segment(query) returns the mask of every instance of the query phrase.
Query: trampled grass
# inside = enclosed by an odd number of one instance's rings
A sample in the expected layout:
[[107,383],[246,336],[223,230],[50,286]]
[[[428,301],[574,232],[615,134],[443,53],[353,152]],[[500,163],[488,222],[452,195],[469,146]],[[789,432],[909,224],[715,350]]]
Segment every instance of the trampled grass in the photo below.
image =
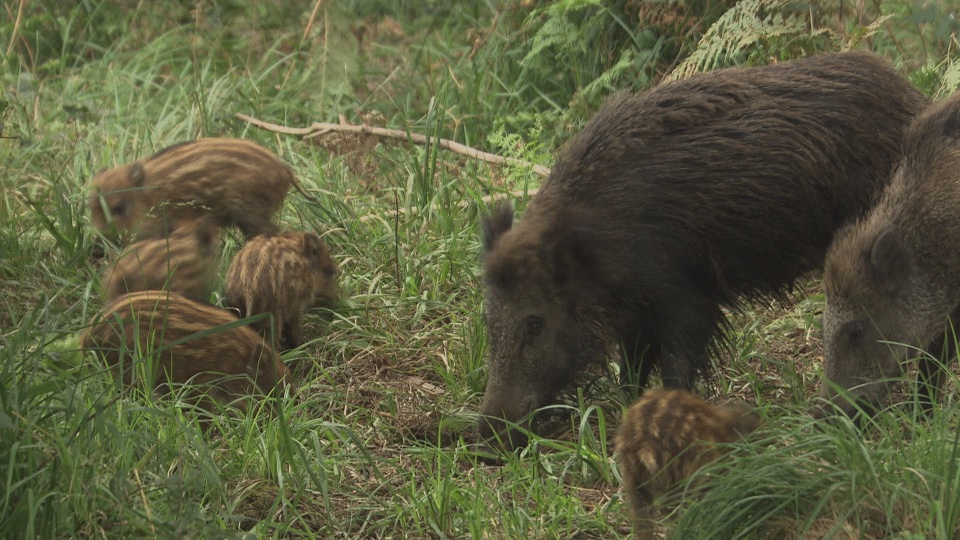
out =
[[[546,437],[492,465],[473,447],[474,425],[485,381],[486,336],[482,316],[479,219],[488,199],[536,187],[541,179],[525,168],[489,166],[438,148],[334,133],[309,140],[252,127],[236,118],[236,112],[294,128],[344,118],[442,138],[549,166],[552,154],[609,91],[655,81],[695,45],[698,32],[680,16],[715,20],[719,14],[695,3],[641,3],[640,13],[561,1],[546,11],[529,2],[269,2],[135,3],[110,0],[22,3],[0,2],[9,20],[0,19],[3,89],[0,108],[0,406],[0,536],[14,538],[101,537],[520,538],[623,538],[631,535],[611,442],[627,397],[600,368],[547,412]],[[206,431],[186,399],[123,392],[104,367],[75,351],[77,336],[102,306],[95,283],[100,268],[88,256],[95,239],[86,216],[86,184],[96,172],[200,135],[256,139],[288,162],[321,206],[291,192],[281,217],[283,227],[323,233],[340,267],[343,298],[337,305],[309,312],[303,347],[283,354],[300,387],[297,396],[273,400],[277,413],[256,407],[214,415]],[[845,423],[815,423],[805,415],[819,380],[821,296],[815,276],[802,284],[790,305],[751,305],[733,319],[733,346],[704,392],[721,401],[735,395],[759,404],[766,428],[702,474],[713,478],[705,495],[685,498],[664,521],[678,538],[956,537],[960,520],[955,379],[933,419],[918,422],[905,407],[893,407],[864,430]],[[909,23],[910,5],[889,8],[891,30],[873,33],[873,45],[910,69],[930,94],[949,86],[954,53],[929,22]],[[549,35],[528,24],[553,20],[558,32],[585,32],[563,45],[535,48],[531,40]],[[733,60],[754,60],[759,51],[796,52],[787,45],[768,40]],[[223,274],[241,239],[232,231],[224,241]],[[593,50],[572,40],[596,37],[605,28],[616,28]],[[656,37],[640,21],[690,32]],[[610,54],[614,47],[629,47],[630,55]],[[852,26],[854,18],[824,9]],[[905,56],[923,49],[923,62]],[[521,216],[526,197],[515,197]]]

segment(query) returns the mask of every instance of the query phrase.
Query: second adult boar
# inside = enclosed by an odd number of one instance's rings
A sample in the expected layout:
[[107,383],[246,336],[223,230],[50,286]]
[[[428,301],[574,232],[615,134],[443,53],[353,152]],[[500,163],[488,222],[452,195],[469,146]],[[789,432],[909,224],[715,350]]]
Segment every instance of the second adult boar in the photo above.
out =
[[[889,379],[901,376],[904,362],[919,358],[922,403],[931,405],[943,375],[939,365],[940,358],[954,357],[955,334],[944,331],[960,322],[960,143],[960,93],[929,108],[916,118],[905,134],[903,158],[876,207],[866,217],[839,233],[827,256],[824,273],[826,304],[823,319],[825,358],[822,397],[833,400],[847,414],[855,413],[857,404],[872,409],[887,396]],[[851,400],[838,397],[833,384],[850,391]]]
[[[841,53],[759,67],[722,70],[663,85],[639,94],[622,94],[611,98],[558,156],[553,171],[516,225],[512,210],[503,205],[484,220],[484,305],[489,345],[488,382],[482,406],[481,436],[510,435],[507,422],[516,422],[547,403],[585,367],[603,358],[611,343],[622,345],[624,372],[637,372],[642,386],[656,368],[668,388],[691,388],[697,376],[710,370],[709,350],[724,322],[723,306],[735,306],[741,298],[781,297],[799,275],[819,267],[836,230],[871,207],[897,160],[904,128],[928,101],[881,59],[869,53]],[[513,432],[509,445],[522,444],[526,438]]]

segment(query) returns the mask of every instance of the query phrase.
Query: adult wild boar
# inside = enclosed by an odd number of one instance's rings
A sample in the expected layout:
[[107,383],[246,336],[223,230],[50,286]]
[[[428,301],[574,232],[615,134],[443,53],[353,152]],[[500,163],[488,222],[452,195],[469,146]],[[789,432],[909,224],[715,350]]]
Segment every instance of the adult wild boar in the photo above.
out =
[[[855,413],[857,400],[869,409],[881,403],[889,388],[884,379],[899,376],[904,362],[919,357],[920,395],[925,405],[931,405],[942,378],[939,361],[944,352],[953,355],[955,340],[952,334],[944,335],[949,323],[960,323],[960,260],[954,258],[960,249],[960,93],[927,109],[914,120],[905,133],[903,157],[875,208],[861,220],[840,231],[827,253],[824,274],[826,306],[823,318],[825,349],[824,380],[820,395],[833,400],[847,414]],[[830,382],[850,391],[851,400],[839,398]]]
[[[781,297],[797,277],[820,266],[835,231],[874,204],[897,159],[905,126],[928,101],[880,58],[863,52],[818,56],[761,67],[722,70],[663,85],[639,94],[619,94],[609,100],[560,154],[550,175],[516,226],[511,209],[502,205],[484,220],[484,299],[490,351],[487,388],[482,406],[481,436],[508,435],[506,421],[517,422],[548,402],[586,366],[604,356],[606,343],[620,342],[625,366],[638,374],[642,386],[657,367],[666,387],[689,388],[710,366],[708,351],[724,320],[721,306],[735,306],[739,298]],[[510,446],[525,442],[514,433]]]

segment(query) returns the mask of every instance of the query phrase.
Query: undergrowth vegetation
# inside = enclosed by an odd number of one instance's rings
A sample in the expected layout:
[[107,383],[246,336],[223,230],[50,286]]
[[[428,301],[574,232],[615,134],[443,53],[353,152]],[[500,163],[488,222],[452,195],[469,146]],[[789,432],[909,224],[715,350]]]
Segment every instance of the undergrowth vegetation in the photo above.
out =
[[[2,0],[0,22],[0,282],[0,536],[14,538],[104,537],[527,538],[623,538],[631,535],[611,443],[623,408],[630,400],[601,368],[549,410],[543,437],[496,466],[485,462],[470,443],[486,375],[478,221],[491,199],[510,198],[520,211],[542,179],[527,165],[489,165],[440,148],[439,137],[549,168],[555,152],[611,93],[727,66],[765,64],[832,50],[870,49],[890,59],[923,93],[942,98],[960,87],[956,2],[867,2],[575,0],[541,1],[244,1]],[[281,216],[282,227],[322,232],[340,268],[343,298],[335,307],[312,310],[305,321],[307,344],[283,355],[299,385],[298,397],[241,413],[225,410],[205,430],[186,399],[125,393],[101,364],[77,352],[77,337],[103,304],[97,284],[100,267],[88,256],[96,239],[85,211],[87,183],[97,171],[137,159],[176,142],[206,136],[250,137],[279,154],[320,205],[292,192]],[[724,460],[700,472],[711,479],[702,495],[686,491],[662,520],[676,538],[947,538],[960,536],[960,450],[956,380],[948,381],[942,405],[929,421],[913,418],[910,407],[893,406],[867,426],[813,421],[806,415],[819,381],[821,293],[816,275],[809,277],[787,305],[750,305],[732,319],[733,345],[702,392],[716,400],[745,399],[761,408],[766,426]],[[305,139],[256,127],[237,118],[237,112],[288,128],[341,120],[427,135],[427,145],[333,132]],[[221,277],[242,239],[232,231],[225,240]]]

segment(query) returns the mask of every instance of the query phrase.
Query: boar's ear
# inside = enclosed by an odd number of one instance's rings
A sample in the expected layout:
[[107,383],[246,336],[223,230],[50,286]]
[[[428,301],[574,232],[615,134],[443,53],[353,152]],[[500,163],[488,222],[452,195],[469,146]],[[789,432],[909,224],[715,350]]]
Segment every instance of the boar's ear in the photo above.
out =
[[957,138],[958,126],[960,126],[960,111],[955,107],[948,110],[946,120],[943,125],[943,135],[952,138]]
[[482,224],[483,240],[485,252],[489,252],[497,240],[506,232],[511,229],[513,220],[514,210],[508,201],[501,201],[491,209],[490,213],[483,219]]
[[211,220],[207,215],[197,220],[193,225],[195,229],[198,240],[201,246],[205,252],[211,252],[216,246],[219,241],[219,228]]
[[318,264],[324,259],[324,254],[326,251],[326,247],[322,239],[313,234],[305,234],[303,238],[303,251],[305,256],[311,261]]
[[869,274],[887,294],[895,294],[900,291],[905,283],[910,271],[910,263],[908,251],[902,244],[895,230],[888,228],[881,231],[874,241],[869,254]]
[[589,232],[587,228],[576,224],[575,220],[566,219],[563,215],[559,221],[560,227],[545,237],[541,254],[542,261],[549,267],[553,268],[553,276],[555,284],[563,296],[575,304],[583,294],[591,276],[595,275],[596,255],[591,245]]
[[142,165],[138,162],[134,162],[130,167],[129,172],[129,179],[131,184],[137,187],[143,186],[145,179],[145,172]]

